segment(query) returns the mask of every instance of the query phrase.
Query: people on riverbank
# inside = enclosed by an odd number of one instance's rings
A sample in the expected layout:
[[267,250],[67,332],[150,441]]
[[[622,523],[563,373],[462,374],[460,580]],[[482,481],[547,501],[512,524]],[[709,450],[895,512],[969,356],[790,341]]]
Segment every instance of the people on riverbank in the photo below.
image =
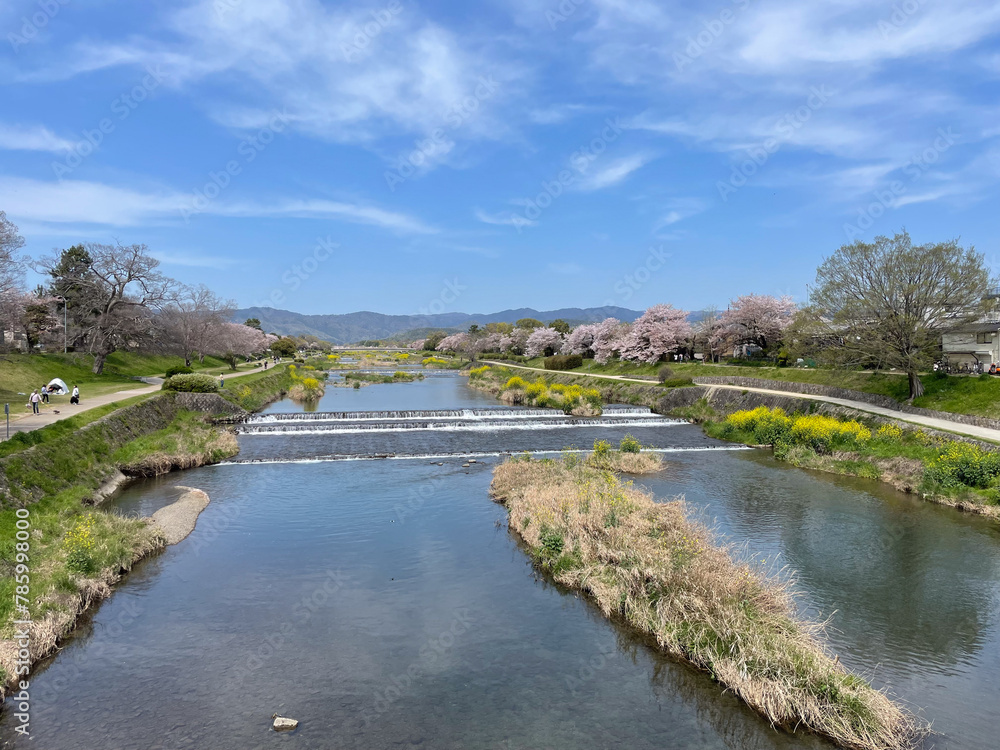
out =
[[40,389],[41,402],[45,403],[49,403],[49,391],[48,387],[43,385]]
[[74,385],[72,391],[70,403],[75,405],[79,405],[80,401],[80,394],[78,386]]
[[39,404],[41,400],[41,397],[37,389],[30,394],[29,398],[29,402],[31,405],[33,414],[39,414]]

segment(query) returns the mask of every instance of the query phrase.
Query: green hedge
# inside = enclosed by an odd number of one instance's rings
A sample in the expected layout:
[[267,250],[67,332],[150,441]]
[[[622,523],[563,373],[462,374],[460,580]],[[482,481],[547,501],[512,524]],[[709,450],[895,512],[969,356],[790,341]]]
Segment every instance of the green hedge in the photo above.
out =
[[543,365],[545,370],[570,370],[583,366],[583,356],[576,354],[571,355],[555,355],[544,359]]
[[180,374],[167,378],[162,385],[163,390],[179,392],[208,393],[214,393],[218,392],[218,386],[216,380],[212,376],[201,374]]

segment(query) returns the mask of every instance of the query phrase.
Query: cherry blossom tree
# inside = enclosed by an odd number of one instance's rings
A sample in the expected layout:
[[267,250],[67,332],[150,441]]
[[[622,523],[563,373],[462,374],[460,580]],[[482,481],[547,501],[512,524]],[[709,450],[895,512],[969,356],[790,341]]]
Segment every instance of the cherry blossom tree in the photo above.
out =
[[497,332],[492,332],[480,337],[476,347],[478,352],[485,352],[498,353],[504,351],[502,347],[504,336]]
[[766,352],[779,342],[783,332],[791,323],[797,307],[790,296],[775,297],[770,295],[759,295],[751,294],[738,297],[730,302],[730,307],[721,317],[721,323],[727,339],[735,346],[755,345]]
[[569,333],[564,342],[561,352],[563,354],[575,354],[582,355],[593,354],[592,346],[594,342],[597,325],[587,324],[583,324],[578,326]]
[[241,324],[227,322],[216,326],[212,329],[210,346],[211,350],[228,362],[231,368],[235,369],[239,360],[248,358],[267,350],[270,345],[278,337],[270,336],[255,328]]
[[591,346],[595,353],[595,360],[601,364],[606,364],[620,349],[629,330],[629,325],[614,318],[608,318],[594,326],[594,339]]
[[464,350],[469,338],[469,334],[463,332],[450,335],[441,340],[436,347],[436,351],[449,351],[456,352]]
[[704,357],[708,361],[717,362],[725,340],[725,333],[720,314],[715,306],[704,310],[704,316],[695,326],[694,336],[696,342],[701,344]]
[[419,350],[423,349],[426,341],[426,339],[422,339],[410,342],[406,347],[410,349]]
[[562,343],[562,334],[553,328],[537,328],[528,336],[525,352],[528,357],[536,357],[541,355],[547,351],[559,351]]
[[527,346],[528,339],[532,331],[523,327],[514,329],[508,334],[502,334],[500,345],[500,352],[511,352],[515,354],[524,354]]
[[667,354],[676,351],[687,338],[691,337],[692,329],[687,319],[688,312],[665,304],[658,304],[649,308],[632,325],[628,333],[621,342],[620,357],[624,360],[654,364]]

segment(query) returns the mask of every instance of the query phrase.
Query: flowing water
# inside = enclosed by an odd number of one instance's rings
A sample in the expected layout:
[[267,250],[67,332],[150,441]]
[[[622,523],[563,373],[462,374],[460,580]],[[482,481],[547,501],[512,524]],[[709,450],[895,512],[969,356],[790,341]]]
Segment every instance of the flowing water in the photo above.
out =
[[[8,710],[0,724],[3,746],[59,748],[515,748],[826,748],[822,740],[776,732],[707,677],[659,656],[646,643],[604,619],[592,605],[538,577],[504,525],[505,512],[487,496],[491,469],[507,452],[585,449],[599,438],[617,441],[627,432],[665,452],[665,471],[639,480],[664,499],[680,494],[744,554],[796,570],[801,609],[811,617],[830,618],[829,639],[833,652],[933,720],[937,733],[928,744],[951,750],[996,747],[1000,683],[1000,531],[988,522],[915,500],[871,482],[805,472],[707,438],[698,428],[630,407],[611,408],[599,419],[572,419],[551,411],[503,408],[449,372],[416,383],[329,390],[314,414],[283,401],[241,428],[241,453],[234,461],[134,485],[116,501],[120,511],[147,515],[178,496],[177,484],[202,488],[213,498],[190,538],[138,566],[67,644],[33,675],[32,741],[16,740]],[[303,722],[292,735],[269,732],[270,716],[276,712]]]

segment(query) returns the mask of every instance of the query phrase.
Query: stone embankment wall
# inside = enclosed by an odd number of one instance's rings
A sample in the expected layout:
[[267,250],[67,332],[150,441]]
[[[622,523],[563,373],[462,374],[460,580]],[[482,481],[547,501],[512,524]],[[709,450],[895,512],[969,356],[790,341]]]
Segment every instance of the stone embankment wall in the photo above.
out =
[[[786,395],[712,387],[711,385],[700,385],[693,387],[670,389],[652,408],[659,413],[670,415],[677,410],[691,407],[704,398],[705,403],[722,416],[736,411],[753,409],[762,406],[782,409],[788,413],[814,413],[847,419],[862,419],[879,424],[891,423],[913,428],[913,425],[848,407],[816,400],[796,397],[792,394]],[[926,427],[921,427],[926,432],[953,441],[970,443],[992,451],[998,449],[995,444],[964,436],[939,431]],[[940,414],[931,410],[920,410],[913,412],[906,413],[927,413],[934,416]],[[750,380],[759,383],[771,383],[775,381],[741,378],[744,382]],[[759,388],[766,387],[747,383],[731,384]],[[843,389],[831,389],[852,393]],[[840,398],[848,398],[844,396],[834,396]]]
[[729,385],[748,388],[760,388],[852,400],[916,415],[924,416],[993,429],[1000,429],[1000,420],[970,415],[965,415],[922,408],[899,402],[887,396],[816,384],[733,376],[716,376],[712,377],[698,377],[693,380],[699,385]]

